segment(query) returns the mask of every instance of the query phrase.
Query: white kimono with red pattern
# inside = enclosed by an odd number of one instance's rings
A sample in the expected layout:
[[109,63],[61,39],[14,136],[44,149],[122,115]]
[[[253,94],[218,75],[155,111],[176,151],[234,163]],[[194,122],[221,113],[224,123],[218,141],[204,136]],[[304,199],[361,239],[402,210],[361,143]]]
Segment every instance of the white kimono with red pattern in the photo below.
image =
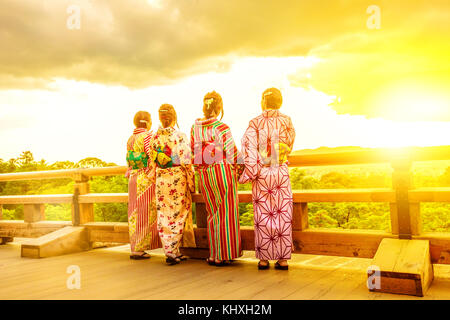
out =
[[268,152],[271,157],[276,156],[276,143],[283,143],[292,149],[295,137],[295,131],[290,118],[277,110],[266,110],[259,116],[251,120],[242,140],[242,153],[244,158],[245,168],[240,178],[239,183],[252,182],[252,192],[254,212],[255,250],[257,259],[266,260],[277,260],[290,259],[293,248],[292,239],[292,224],[293,198],[287,163],[279,163],[277,159],[269,164],[264,164],[264,159]]

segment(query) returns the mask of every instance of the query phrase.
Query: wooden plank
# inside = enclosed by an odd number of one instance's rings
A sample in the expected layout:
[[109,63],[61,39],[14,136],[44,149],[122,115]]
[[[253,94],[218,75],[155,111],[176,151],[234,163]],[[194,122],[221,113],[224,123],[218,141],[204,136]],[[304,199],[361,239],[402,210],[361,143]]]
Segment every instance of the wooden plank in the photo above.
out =
[[90,203],[127,203],[128,201],[128,193],[89,193],[87,194],[81,194],[79,197],[79,203],[85,204]]
[[55,195],[34,195],[12,196],[0,196],[0,204],[49,204],[72,203],[72,194],[57,194]]
[[409,190],[409,198],[410,202],[418,203],[423,202],[450,202],[450,187],[440,187],[438,188],[420,188],[413,190]]
[[288,159],[291,167],[322,166],[338,165],[361,164],[384,163],[390,162],[395,158],[402,155],[408,157],[413,161],[450,160],[450,146],[439,146],[437,147],[419,147],[397,148],[367,148],[362,150],[350,151],[331,151],[324,152],[310,151],[296,152],[290,155]]
[[375,188],[371,189],[330,189],[294,191],[293,196],[295,203],[304,202],[374,202],[395,202],[395,194],[393,190],[384,188]]
[[[338,189],[306,190],[294,190],[293,194],[294,202],[298,203],[319,202],[395,202],[395,194],[392,189],[376,188],[374,189],[358,189],[346,190]],[[36,195],[14,196],[0,196],[0,204],[41,204],[45,203],[50,204],[71,203],[73,195],[69,194],[59,194],[57,195]],[[79,199],[79,204],[106,203],[128,203],[128,193],[88,193],[86,186],[81,186],[85,191],[80,192]],[[252,196],[250,191],[239,191],[239,201],[245,203],[252,203]],[[199,194],[195,192],[192,196],[194,203],[204,203],[203,197]]]

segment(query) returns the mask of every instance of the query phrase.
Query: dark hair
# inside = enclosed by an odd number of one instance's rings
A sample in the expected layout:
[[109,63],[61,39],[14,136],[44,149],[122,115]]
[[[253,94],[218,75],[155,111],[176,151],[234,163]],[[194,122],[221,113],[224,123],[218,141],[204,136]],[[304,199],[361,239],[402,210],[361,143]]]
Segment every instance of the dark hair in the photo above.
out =
[[203,112],[206,119],[211,118],[211,117],[215,112],[216,116],[220,111],[221,116],[220,120],[222,119],[224,114],[222,97],[217,92],[213,91],[208,93],[204,96],[203,103]]
[[151,126],[151,114],[145,111],[140,111],[135,114],[133,122],[137,129],[138,128],[147,128],[147,123],[150,123]]
[[278,109],[281,107],[282,103],[282,95],[280,91],[276,88],[269,88],[264,91],[262,95],[262,99],[265,100],[265,104],[266,108],[271,109]]
[[162,125],[165,128],[169,127],[173,122],[175,122],[179,128],[179,126],[177,120],[177,115],[175,110],[173,106],[169,104],[164,104],[162,105],[161,105],[158,112],[159,112],[159,118]]

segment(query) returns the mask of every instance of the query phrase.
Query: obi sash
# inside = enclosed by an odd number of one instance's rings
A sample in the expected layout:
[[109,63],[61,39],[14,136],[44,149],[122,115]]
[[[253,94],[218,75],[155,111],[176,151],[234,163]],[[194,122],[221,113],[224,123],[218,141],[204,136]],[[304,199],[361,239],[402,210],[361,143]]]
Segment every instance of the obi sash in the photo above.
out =
[[127,152],[127,156],[126,159],[129,167],[134,170],[138,169],[142,169],[148,167],[148,164],[149,158],[145,152],[136,152],[131,150]]
[[289,146],[281,142],[279,143],[274,144],[274,154],[272,154],[271,149],[272,148],[268,148],[268,150],[262,151],[259,152],[261,156],[264,165],[267,166],[278,163],[280,165],[286,162],[289,154],[291,150]]
[[180,166],[180,161],[178,155],[172,155],[172,151],[170,147],[166,145],[163,149],[160,145],[157,149],[152,151],[152,159],[156,164],[159,168],[164,169]]

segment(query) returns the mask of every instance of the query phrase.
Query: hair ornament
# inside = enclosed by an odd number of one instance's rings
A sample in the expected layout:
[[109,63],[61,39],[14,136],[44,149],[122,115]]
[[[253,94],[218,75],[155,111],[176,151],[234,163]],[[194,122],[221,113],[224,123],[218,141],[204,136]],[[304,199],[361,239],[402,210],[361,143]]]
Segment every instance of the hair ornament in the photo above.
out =
[[265,93],[264,92],[264,97],[271,95],[273,93],[270,91]]
[[207,108],[209,111],[210,105],[214,100],[214,98],[208,98],[210,99],[206,99],[205,102],[207,104]]
[[138,122],[143,123],[148,123],[148,121],[146,120],[141,120]]

